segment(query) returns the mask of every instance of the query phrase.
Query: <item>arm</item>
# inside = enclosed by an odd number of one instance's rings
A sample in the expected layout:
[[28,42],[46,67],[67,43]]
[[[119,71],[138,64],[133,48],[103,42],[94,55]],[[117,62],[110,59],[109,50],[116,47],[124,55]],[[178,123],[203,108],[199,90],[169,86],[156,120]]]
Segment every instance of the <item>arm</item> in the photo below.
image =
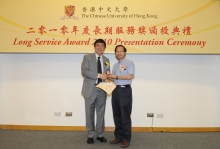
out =
[[91,61],[89,61],[88,55],[84,55],[84,56],[81,66],[81,74],[85,77],[87,78],[96,80],[98,76],[98,73],[90,70],[92,69],[90,68],[92,64],[91,65]]
[[87,78],[96,80],[98,78],[102,78],[100,79],[105,80],[106,78],[106,74],[99,74],[93,70],[92,72],[92,60],[89,60],[89,59],[88,55],[85,55],[82,62],[81,67],[81,72],[83,76]]
[[[133,75],[132,74],[128,74],[123,76],[118,76],[118,80],[129,80],[133,79]],[[111,74],[107,76],[109,77],[108,78],[112,80],[116,79],[116,75],[112,74]]]

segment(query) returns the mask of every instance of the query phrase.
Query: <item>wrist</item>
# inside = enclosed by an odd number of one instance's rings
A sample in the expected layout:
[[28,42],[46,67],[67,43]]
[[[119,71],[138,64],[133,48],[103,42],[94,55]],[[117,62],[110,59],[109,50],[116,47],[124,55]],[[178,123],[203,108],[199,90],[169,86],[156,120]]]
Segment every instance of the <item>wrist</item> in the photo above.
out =
[[118,80],[118,76],[117,75],[115,79]]

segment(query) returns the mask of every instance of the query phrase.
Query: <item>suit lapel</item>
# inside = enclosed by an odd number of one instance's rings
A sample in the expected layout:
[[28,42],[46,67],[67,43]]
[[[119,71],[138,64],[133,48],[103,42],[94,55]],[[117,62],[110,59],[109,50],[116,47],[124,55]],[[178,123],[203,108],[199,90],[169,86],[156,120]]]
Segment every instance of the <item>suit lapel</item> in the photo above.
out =
[[92,63],[94,67],[95,72],[97,72],[97,62],[95,52],[92,56]]
[[[95,69],[94,69],[96,73],[97,71],[97,60],[95,52],[93,55],[92,53],[92,63]],[[106,68],[105,63],[107,60],[102,54],[102,59],[103,73],[107,72],[106,71]]]
[[102,56],[103,60],[103,73],[107,72],[106,71],[106,67],[105,64],[106,60],[104,56]]

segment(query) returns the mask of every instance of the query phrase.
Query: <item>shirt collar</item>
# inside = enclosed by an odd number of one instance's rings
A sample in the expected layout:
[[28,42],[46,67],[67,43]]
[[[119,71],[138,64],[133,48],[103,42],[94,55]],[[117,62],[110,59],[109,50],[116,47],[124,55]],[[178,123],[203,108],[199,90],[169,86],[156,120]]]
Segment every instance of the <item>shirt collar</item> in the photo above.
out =
[[99,56],[101,60],[102,58],[102,56],[100,56],[95,53],[96,57],[97,60]]
[[119,64],[124,62],[125,61],[125,57],[122,61],[118,61]]

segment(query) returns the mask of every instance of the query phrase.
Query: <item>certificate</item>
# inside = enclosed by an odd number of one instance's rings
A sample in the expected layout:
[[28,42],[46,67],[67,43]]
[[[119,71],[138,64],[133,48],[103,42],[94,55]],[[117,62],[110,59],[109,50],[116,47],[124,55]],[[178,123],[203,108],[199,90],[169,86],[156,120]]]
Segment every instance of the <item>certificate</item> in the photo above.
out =
[[100,88],[105,91],[109,96],[116,87],[116,85],[112,82],[102,82],[97,85],[95,86],[99,88]]

